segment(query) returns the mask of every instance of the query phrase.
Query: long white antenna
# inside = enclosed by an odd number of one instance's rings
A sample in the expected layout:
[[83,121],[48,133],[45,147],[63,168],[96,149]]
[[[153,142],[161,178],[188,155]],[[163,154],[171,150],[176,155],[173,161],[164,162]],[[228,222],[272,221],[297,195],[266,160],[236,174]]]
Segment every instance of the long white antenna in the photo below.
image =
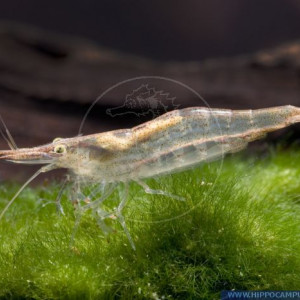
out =
[[0,120],[4,128],[7,135],[7,138],[0,127],[0,132],[2,136],[8,144],[11,149],[11,150],[15,150],[18,149],[18,148],[15,142],[6,125],[1,115],[0,116]]
[[40,169],[26,181],[23,185],[9,202],[5,207],[1,213],[0,216],[0,220],[1,220],[3,216],[15,200],[29,183],[37,177],[38,175],[51,169],[52,168],[48,168],[52,165],[49,165],[45,166]]

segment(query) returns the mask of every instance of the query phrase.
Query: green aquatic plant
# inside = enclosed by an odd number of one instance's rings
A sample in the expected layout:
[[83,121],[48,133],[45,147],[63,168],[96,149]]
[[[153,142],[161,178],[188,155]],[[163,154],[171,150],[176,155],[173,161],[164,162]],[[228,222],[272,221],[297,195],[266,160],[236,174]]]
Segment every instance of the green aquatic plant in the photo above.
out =
[[[68,199],[68,193],[63,194],[62,203],[66,216],[57,215],[54,201],[60,187],[56,184],[35,188],[26,188],[0,222],[0,298],[17,299],[21,298],[50,299],[216,299],[223,289],[278,289],[298,289],[300,280],[300,149],[274,151],[262,158],[241,156],[227,157],[222,166],[219,161],[188,171],[146,181],[150,186],[184,196],[187,201],[180,201],[160,195],[146,195],[139,185],[130,184],[129,201],[124,211],[128,227],[136,245],[136,251],[132,250],[120,224],[111,218],[106,224],[114,229],[109,235],[103,234],[89,211],[83,215],[73,240],[76,213]],[[15,184],[2,184],[0,188],[0,210],[4,207],[19,187]],[[117,205],[117,190],[105,203],[108,209]]]

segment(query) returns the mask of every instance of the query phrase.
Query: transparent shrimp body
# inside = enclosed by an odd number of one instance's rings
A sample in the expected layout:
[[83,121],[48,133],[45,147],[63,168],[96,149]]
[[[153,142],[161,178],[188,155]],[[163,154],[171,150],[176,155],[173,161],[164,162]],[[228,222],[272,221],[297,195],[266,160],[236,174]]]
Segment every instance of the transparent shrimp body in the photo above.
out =
[[[246,147],[248,143],[262,137],[267,133],[300,122],[300,109],[293,106],[283,106],[271,108],[252,110],[238,110],[212,109],[200,107],[195,107],[172,111],[150,121],[133,128],[65,139],[58,139],[48,145],[25,149],[17,149],[7,129],[5,134],[1,132],[11,146],[11,150],[0,151],[0,159],[4,159],[19,163],[46,163],[23,187],[39,174],[57,168],[67,168],[70,172],[69,179],[77,186],[88,184],[95,184],[100,186],[101,196],[87,204],[78,207],[82,213],[91,208],[99,218],[99,225],[105,230],[104,219],[113,216],[119,220],[127,235],[134,249],[134,244],[126,227],[122,211],[126,204],[128,191],[128,184],[133,181],[142,186],[146,193],[159,194],[174,198],[178,200],[184,200],[181,196],[171,194],[165,191],[154,190],[147,186],[143,179],[175,172],[193,167],[198,164],[222,158],[227,153],[236,152]],[[120,195],[120,203],[114,212],[106,212],[101,209],[101,205],[112,193],[121,182],[125,187]],[[76,188],[73,198],[84,200],[81,189]],[[0,219],[15,198],[14,197],[2,213]]]

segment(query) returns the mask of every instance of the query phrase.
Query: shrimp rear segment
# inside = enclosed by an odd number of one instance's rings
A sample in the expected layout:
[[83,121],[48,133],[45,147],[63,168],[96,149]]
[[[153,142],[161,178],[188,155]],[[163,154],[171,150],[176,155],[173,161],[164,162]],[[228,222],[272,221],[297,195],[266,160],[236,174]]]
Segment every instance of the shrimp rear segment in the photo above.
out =
[[[135,147],[131,148],[136,152],[136,158],[139,157],[137,161],[129,161],[129,165],[134,165],[135,177],[149,177],[166,173],[176,172],[176,171],[189,168],[197,164],[221,158],[227,153],[236,152],[246,147],[248,143],[262,137],[267,133],[287,126],[300,121],[300,109],[292,106],[282,106],[273,108],[253,110],[242,110],[238,111],[218,109],[198,108],[189,108],[170,112],[154,120],[137,127],[133,128],[133,135],[135,138]],[[154,131],[155,125],[161,130]],[[167,125],[162,128],[161,124]],[[147,134],[150,130],[151,134]]]

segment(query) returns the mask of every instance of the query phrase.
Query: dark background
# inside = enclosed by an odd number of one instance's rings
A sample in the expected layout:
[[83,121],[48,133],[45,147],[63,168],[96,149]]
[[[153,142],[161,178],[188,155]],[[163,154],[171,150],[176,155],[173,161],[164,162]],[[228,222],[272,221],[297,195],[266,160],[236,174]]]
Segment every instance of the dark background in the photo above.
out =
[[[97,97],[117,83],[139,76],[163,76],[184,84],[201,94],[211,107],[238,109],[251,109],[289,104],[300,105],[300,2],[296,0],[228,0],[146,1],[142,0],[96,1],[17,1],[13,0],[0,2],[0,112],[20,148],[47,143],[57,136],[66,137],[77,135],[83,117]],[[166,81],[145,79],[128,85],[122,85],[107,94],[94,106],[85,123],[83,134],[93,133],[135,125],[154,117],[150,115],[143,117],[128,115],[112,118],[106,112],[108,108],[123,105],[126,95],[143,84],[168,93],[180,104],[180,108],[190,106],[203,106],[202,102],[186,89]],[[20,179],[29,174],[32,170],[1,163],[0,179]],[[282,137],[292,143],[300,139],[299,128],[295,126],[271,136],[270,141],[278,141]],[[0,140],[0,149],[7,149],[5,142]]]
[[300,2],[296,0],[221,0],[151,1],[139,0],[99,1],[95,0],[79,1],[66,0],[40,1],[35,0],[19,1],[2,1],[0,5],[0,18],[30,24],[59,33],[75,35],[96,41],[100,45],[129,53],[161,60],[200,60],[211,57],[220,57],[252,52],[259,49],[278,45],[285,41],[299,38],[300,18]]

